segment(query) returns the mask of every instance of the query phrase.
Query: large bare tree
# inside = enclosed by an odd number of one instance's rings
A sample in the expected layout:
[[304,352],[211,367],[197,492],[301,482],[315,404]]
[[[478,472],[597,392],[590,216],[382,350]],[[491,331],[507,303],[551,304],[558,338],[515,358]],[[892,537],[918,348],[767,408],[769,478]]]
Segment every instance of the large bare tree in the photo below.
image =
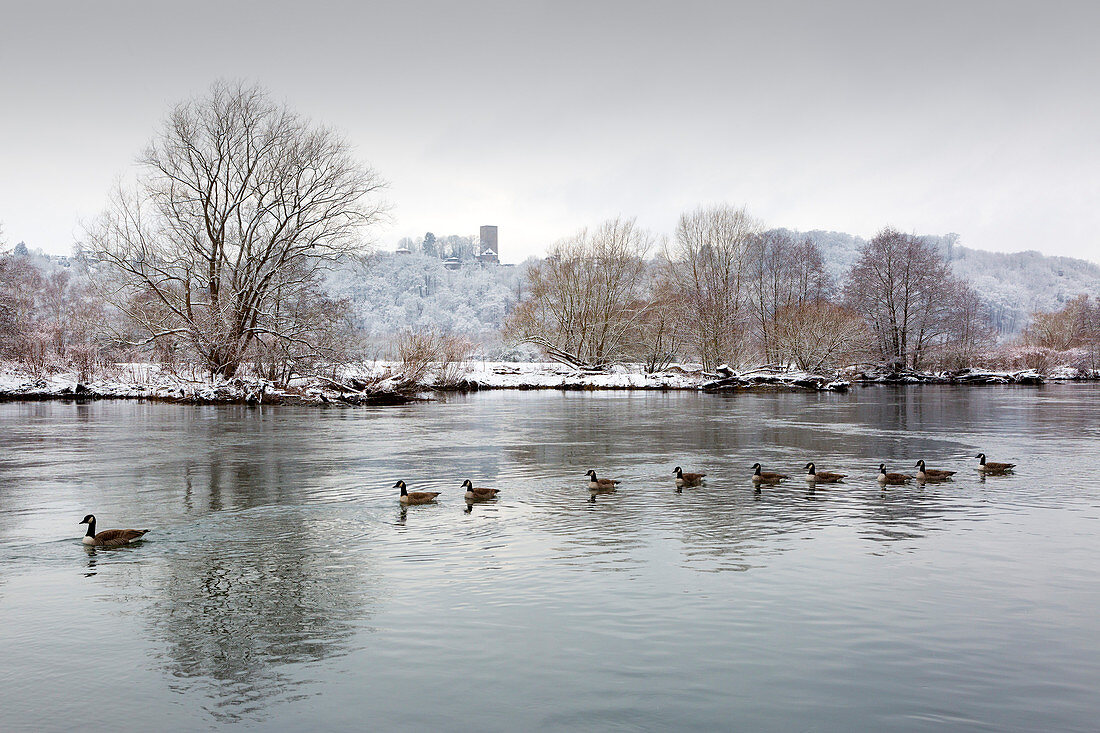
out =
[[846,301],[852,309],[865,315],[875,336],[881,357],[889,362],[918,369],[930,348],[949,339],[963,298],[970,292],[969,286],[954,277],[948,264],[934,245],[914,235],[902,233],[889,227],[882,230],[862,248],[858,259],[848,274],[844,291]]
[[88,253],[114,276],[106,290],[110,301],[137,322],[146,342],[170,339],[187,341],[208,369],[219,375],[232,376],[259,337],[312,349],[302,330],[287,326],[285,304],[314,289],[323,270],[364,248],[363,229],[383,216],[384,206],[376,195],[385,184],[373,170],[355,159],[350,145],[333,130],[314,124],[275,100],[259,85],[219,82],[203,95],[176,106],[139,160],[140,172],[133,188],[120,188],[100,218],[88,230]]
[[762,227],[742,208],[720,205],[685,213],[680,217],[675,242],[664,251],[672,279],[683,292],[681,326],[706,369],[712,369],[723,361],[734,361],[738,359],[749,321],[749,306],[751,294],[751,264],[756,236]]

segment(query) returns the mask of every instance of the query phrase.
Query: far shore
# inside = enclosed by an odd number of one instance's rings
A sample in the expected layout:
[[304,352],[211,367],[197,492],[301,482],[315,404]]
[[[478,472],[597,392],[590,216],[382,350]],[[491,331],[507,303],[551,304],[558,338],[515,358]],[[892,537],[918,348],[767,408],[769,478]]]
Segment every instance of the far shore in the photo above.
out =
[[289,386],[278,386],[266,380],[250,377],[218,379],[169,371],[154,364],[118,364],[87,380],[72,372],[36,374],[10,364],[0,367],[0,401],[81,400],[119,399],[191,404],[289,405],[398,405],[430,398],[431,393],[466,392],[485,390],[638,391],[756,392],[779,391],[844,392],[854,387],[881,385],[1006,385],[1037,386],[1049,383],[1086,382],[1100,381],[1100,370],[1087,371],[1065,366],[1041,372],[968,369],[946,372],[921,372],[852,367],[829,375],[770,368],[733,369],[725,366],[707,373],[699,365],[677,365],[649,374],[639,365],[614,366],[605,370],[583,370],[556,363],[524,363],[473,361],[451,369],[450,380],[445,385],[429,381],[409,382],[400,378],[399,365],[388,361],[361,364],[338,370],[336,378],[312,377],[294,379]]

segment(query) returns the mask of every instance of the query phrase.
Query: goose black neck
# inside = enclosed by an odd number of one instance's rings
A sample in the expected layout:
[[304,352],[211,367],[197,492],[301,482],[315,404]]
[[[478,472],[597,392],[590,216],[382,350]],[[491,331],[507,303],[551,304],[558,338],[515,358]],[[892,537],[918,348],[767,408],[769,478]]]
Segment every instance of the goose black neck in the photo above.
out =
[[86,536],[90,537],[94,537],[95,533],[95,521],[93,520],[88,523]]
[[811,475],[816,475],[816,470],[815,465],[811,463],[807,472]]
[[407,487],[403,486],[401,488],[401,496],[407,496]]
[[761,475],[761,466],[757,465],[754,472],[754,475]]

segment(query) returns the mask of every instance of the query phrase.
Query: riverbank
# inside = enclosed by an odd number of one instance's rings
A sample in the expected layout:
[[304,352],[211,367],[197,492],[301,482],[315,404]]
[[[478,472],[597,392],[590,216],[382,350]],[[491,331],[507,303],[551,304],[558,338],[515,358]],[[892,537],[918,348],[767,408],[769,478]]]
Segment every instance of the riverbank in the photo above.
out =
[[11,365],[0,366],[0,400],[138,400],[194,404],[302,405],[344,404],[353,406],[406,404],[417,399],[415,392],[403,389],[393,380],[377,379],[368,383],[352,379],[341,381],[318,378],[304,379],[285,387],[257,377],[211,378],[193,373],[188,374],[164,369],[154,364],[115,364],[90,378],[71,372],[57,372],[50,374],[34,374]]
[[583,370],[556,363],[471,362],[451,371],[451,381],[441,385],[430,376],[412,383],[402,377],[398,363],[379,361],[352,365],[337,371],[335,378],[317,377],[297,378],[285,387],[251,376],[214,380],[195,371],[171,371],[154,364],[114,364],[88,379],[74,372],[34,373],[11,363],[0,365],[0,400],[95,399],[126,399],[201,404],[306,405],[396,405],[414,401],[431,392],[494,390],[632,390],[728,392],[753,391],[811,391],[844,392],[855,386],[882,384],[1017,385],[1040,385],[1051,382],[1100,380],[1100,370],[1085,371],[1065,365],[1042,373],[1033,370],[1007,371],[968,369],[949,372],[922,372],[853,367],[828,375],[760,368],[737,371],[725,365],[710,373],[695,364],[676,365],[654,373],[646,373],[640,365],[618,365],[605,370]]

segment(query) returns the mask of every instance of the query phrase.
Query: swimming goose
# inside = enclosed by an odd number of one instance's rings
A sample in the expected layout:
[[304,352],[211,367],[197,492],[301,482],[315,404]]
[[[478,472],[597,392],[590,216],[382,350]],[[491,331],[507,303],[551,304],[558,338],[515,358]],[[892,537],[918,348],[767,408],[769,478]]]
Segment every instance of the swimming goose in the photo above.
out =
[[987,462],[986,457],[984,453],[980,453],[975,457],[980,459],[978,470],[986,473],[995,474],[1004,473],[1013,469],[1017,464],[992,462]]
[[755,470],[751,480],[755,483],[768,483],[772,484],[777,483],[790,477],[788,475],[774,472],[763,472],[760,463],[756,463],[751,467]]
[[885,464],[880,464],[878,479],[879,484],[890,484],[895,485],[904,484],[913,478],[910,475],[897,473],[887,473],[885,469]]
[[618,480],[604,479],[598,479],[595,470],[589,470],[586,474],[589,478],[589,489],[594,491],[599,490],[614,490],[615,486],[622,482]]
[[818,472],[813,461],[805,465],[807,472],[806,477],[806,481],[810,482],[827,483],[836,483],[841,481],[847,475],[826,471]]
[[431,503],[439,496],[441,492],[408,492],[407,487],[404,481],[400,480],[392,488],[400,488],[400,503],[408,505],[417,505]]
[[466,489],[465,496],[466,502],[495,499],[499,489],[474,487],[471,481],[467,479],[463,482],[462,487]]
[[702,483],[703,479],[706,475],[705,473],[686,473],[678,466],[673,470],[676,477],[675,483],[678,488],[696,486]]
[[88,524],[87,532],[82,541],[86,545],[104,547],[117,547],[129,544],[143,537],[150,530],[118,529],[104,530],[96,534],[96,517],[90,513],[78,524]]
[[917,480],[923,482],[935,482],[947,480],[957,472],[926,468],[925,462],[922,458],[915,465],[918,469],[916,476]]

